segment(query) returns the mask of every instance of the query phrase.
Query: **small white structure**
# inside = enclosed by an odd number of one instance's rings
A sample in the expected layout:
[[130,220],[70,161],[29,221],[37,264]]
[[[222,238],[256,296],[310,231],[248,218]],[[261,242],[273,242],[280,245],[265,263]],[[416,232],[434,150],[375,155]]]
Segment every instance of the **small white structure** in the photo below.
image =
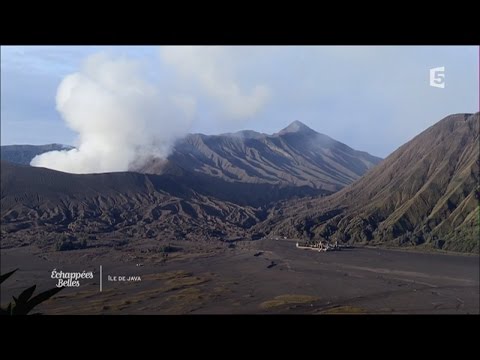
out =
[[329,241],[321,240],[323,241],[319,241],[312,244],[301,244],[298,242],[296,242],[296,247],[300,249],[312,250],[320,252],[323,251],[323,252],[330,251],[340,250],[341,248],[336,241],[334,245],[333,245],[328,242]]

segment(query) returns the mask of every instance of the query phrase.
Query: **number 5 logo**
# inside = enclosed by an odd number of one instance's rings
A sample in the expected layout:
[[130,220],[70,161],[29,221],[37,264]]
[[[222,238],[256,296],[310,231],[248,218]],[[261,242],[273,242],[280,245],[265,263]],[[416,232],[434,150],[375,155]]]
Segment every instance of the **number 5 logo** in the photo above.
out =
[[433,87],[441,88],[445,88],[445,67],[443,66],[444,67],[439,67],[430,69],[430,86]]

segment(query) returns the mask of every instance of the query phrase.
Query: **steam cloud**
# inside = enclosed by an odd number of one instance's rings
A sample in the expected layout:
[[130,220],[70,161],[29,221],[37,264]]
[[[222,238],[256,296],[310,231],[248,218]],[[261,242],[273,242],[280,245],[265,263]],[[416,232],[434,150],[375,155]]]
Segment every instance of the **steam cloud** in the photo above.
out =
[[[31,161],[31,165],[72,173],[91,173],[121,171],[127,171],[132,164],[140,164],[151,157],[166,158],[169,154],[175,140],[185,135],[190,128],[196,111],[197,98],[192,95],[169,94],[145,80],[142,76],[140,64],[126,58],[113,59],[105,54],[96,54],[87,58],[81,70],[64,78],[58,88],[56,98],[57,109],[69,127],[78,133],[77,148],[69,151],[52,151],[37,156]],[[204,91],[219,102],[230,118],[235,119],[252,115],[262,107],[268,97],[268,89],[263,86],[256,86],[250,95],[242,94],[231,70],[220,72],[215,68],[218,63],[216,51],[172,47],[165,49],[162,56],[166,64],[177,68],[188,81],[199,81]]]
[[149,156],[160,157],[167,157],[174,140],[188,131],[191,119],[191,108],[194,104],[183,98],[161,96],[158,89],[144,80],[141,75],[139,64],[127,59],[112,59],[104,54],[97,54],[88,58],[80,72],[66,76],[58,87],[56,99],[57,108],[69,127],[79,134],[77,149],[66,151],[54,151],[35,156],[30,165],[52,168],[56,170],[74,173],[90,173],[128,170],[130,163]]
[[270,91],[268,87],[262,84],[256,85],[248,92],[242,91],[237,78],[236,79],[234,68],[235,62],[232,58],[232,51],[228,47],[210,46],[172,46],[162,48],[160,54],[163,61],[176,69],[181,76],[190,82],[197,83],[208,97],[221,104],[224,116],[233,120],[238,120],[250,117],[254,115],[263,107],[270,97]]

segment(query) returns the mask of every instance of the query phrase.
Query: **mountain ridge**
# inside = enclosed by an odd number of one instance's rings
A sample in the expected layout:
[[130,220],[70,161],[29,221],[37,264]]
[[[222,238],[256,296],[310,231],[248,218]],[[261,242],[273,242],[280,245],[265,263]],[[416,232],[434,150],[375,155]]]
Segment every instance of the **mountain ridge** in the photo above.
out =
[[[151,159],[146,162],[131,164],[129,170],[148,174],[163,174],[166,163],[196,173],[201,173],[234,182],[261,183],[276,185],[307,186],[324,191],[337,191],[361,176],[370,168],[382,160],[363,151],[358,151],[323,134],[318,133],[299,121],[295,121],[277,133],[269,135],[250,130],[216,135],[191,134],[177,141],[168,159]],[[28,164],[33,155],[52,150],[62,150],[61,145],[52,148],[47,145],[43,147],[32,146],[16,152],[17,147],[9,146],[2,146],[2,159],[21,164]]]
[[286,234],[293,237],[316,238],[331,238],[342,242],[359,243],[387,243],[441,248],[447,250],[472,252],[478,251],[479,147],[479,114],[456,114],[448,116],[401,146],[378,165],[354,183],[334,194],[322,199],[301,200],[297,202],[286,202],[283,206],[287,209],[281,214],[272,214],[265,223],[259,225],[262,231]]
[[96,174],[72,174],[39,167],[14,164],[1,160],[1,219],[2,247],[14,247],[40,239],[38,246],[49,248],[61,234],[85,234],[101,238],[109,244],[114,244],[114,238],[143,238],[174,239],[180,237],[201,241],[209,239],[222,239],[230,236],[249,237],[248,229],[265,218],[269,206],[280,199],[319,194],[324,192],[307,187],[297,187],[266,184],[254,184],[229,182],[203,174],[193,174],[183,169],[174,169],[162,175],[145,174],[133,172],[120,172]]
[[0,148],[0,159],[23,165],[29,165],[31,160],[36,156],[49,151],[69,150],[74,148],[73,146],[55,143],[50,143],[52,144],[38,145],[19,144],[9,145],[2,145]]
[[478,252],[478,221],[480,192],[479,181],[479,113],[451,115],[443,119],[400,147],[378,165],[352,184],[330,195],[328,191],[311,187],[286,184],[253,183],[229,180],[185,168],[174,162],[164,162],[161,175],[132,172],[123,172],[81,175],[64,173],[48,169],[17,165],[1,161],[1,199],[2,247],[12,247],[39,242],[39,246],[47,248],[53,244],[58,234],[66,233],[91,235],[100,238],[94,244],[111,246],[120,238],[134,240],[143,238],[204,240],[223,239],[228,237],[247,238],[261,236],[285,236],[301,239],[328,239],[346,243],[372,245],[414,246],[464,252]]
[[[245,130],[238,133],[218,135],[190,134],[177,142],[168,161],[195,173],[202,173],[229,181],[241,181],[251,183],[285,184],[299,186],[307,186],[332,192],[337,191],[352,182],[382,160],[363,151],[358,151],[323,134],[318,133],[298,121],[291,124],[279,132],[271,135]],[[131,169],[147,173],[161,173],[165,160],[152,160],[151,162]]]

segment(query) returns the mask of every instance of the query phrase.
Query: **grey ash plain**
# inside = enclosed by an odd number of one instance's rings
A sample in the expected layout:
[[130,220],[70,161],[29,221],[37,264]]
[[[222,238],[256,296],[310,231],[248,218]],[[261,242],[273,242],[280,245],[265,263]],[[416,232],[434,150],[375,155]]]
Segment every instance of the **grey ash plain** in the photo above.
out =
[[[30,247],[2,250],[2,273],[13,267],[21,267],[17,275],[8,280],[8,286],[1,293],[2,304],[23,289],[36,282],[38,290],[52,288],[56,282],[49,277],[53,269],[68,271],[95,271],[95,279],[83,282],[79,288],[67,288],[37,309],[46,314],[308,314],[479,314],[479,256],[358,247],[335,252],[320,253],[313,251],[296,249],[294,240],[263,239],[255,241],[239,241],[219,246],[206,243],[182,242],[174,244],[177,248],[166,260],[153,251],[148,251],[152,244],[145,243],[119,250],[105,248],[45,253]],[[108,275],[140,275],[142,282],[117,283],[106,281]],[[103,292],[99,291],[99,265],[103,266]]]

